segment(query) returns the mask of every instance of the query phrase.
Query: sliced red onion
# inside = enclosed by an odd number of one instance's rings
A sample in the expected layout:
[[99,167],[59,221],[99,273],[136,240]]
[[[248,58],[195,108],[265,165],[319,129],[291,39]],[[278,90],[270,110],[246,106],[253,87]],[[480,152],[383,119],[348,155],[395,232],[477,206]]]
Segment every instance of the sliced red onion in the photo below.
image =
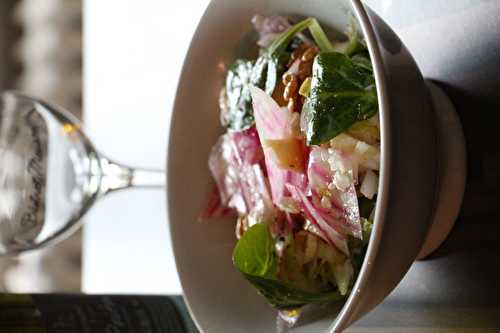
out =
[[257,15],[252,18],[252,24],[254,25],[254,29],[258,32],[259,36],[258,45],[262,47],[266,47],[270,45],[280,34],[292,26],[291,25],[287,17],[275,15],[266,17],[261,15]]
[[256,87],[250,87],[251,92],[253,108],[256,125],[257,130],[261,141],[266,140],[273,140],[289,138],[294,134],[291,125],[293,121],[292,113],[286,108],[280,108],[278,104],[267,94],[262,90]]
[[264,172],[259,163],[259,159],[263,154],[261,147],[256,145],[259,141],[255,131],[249,131],[241,132],[239,135],[227,134],[221,136],[213,148],[209,158],[209,167],[212,173],[217,186],[222,204],[228,207],[236,209],[241,214],[252,214],[256,217],[266,214],[270,207],[272,208],[271,201]]
[[323,163],[318,163],[314,160],[309,163],[309,173],[308,171],[309,178],[313,184],[324,189],[328,188],[328,184],[332,181],[332,175],[331,170],[323,165]]
[[213,147],[210,154],[208,163],[219,192],[221,200],[224,205],[227,205],[232,197],[239,192],[239,185],[236,172],[231,164],[232,156],[232,150],[230,142],[230,138],[227,134],[219,137],[216,143]]
[[267,184],[263,173],[259,165],[248,165],[246,164],[241,166],[240,171],[240,184],[243,195],[247,204],[247,212],[261,216],[265,213],[267,208],[269,208],[271,199],[267,188]]
[[265,16],[261,15],[255,15],[252,19],[252,23],[256,31],[260,33],[282,33],[292,26],[291,25],[287,17],[278,15]]
[[309,186],[311,187],[312,197],[313,202],[319,213],[327,223],[338,232],[352,235],[360,239],[362,235],[357,196],[355,186],[355,182],[352,176],[353,172],[352,163],[346,154],[335,150],[314,146],[309,156],[308,173]]
[[[251,89],[254,113],[257,129],[261,142],[268,140],[285,140],[293,137],[294,133],[293,129],[294,117],[292,113],[285,108],[281,108],[272,98],[259,88],[253,87]],[[279,207],[287,212],[296,213],[298,209],[298,203],[289,192],[285,185],[289,184],[303,190],[307,187],[307,179],[305,174],[298,172],[285,169],[279,167],[273,150],[268,147],[264,147],[265,162],[272,195],[273,202]],[[298,140],[289,140],[290,144],[299,144],[303,145],[303,141]],[[305,149],[298,149],[302,151],[306,154]]]
[[209,198],[208,202],[205,208],[201,213],[199,217],[200,220],[204,220],[209,219],[229,216],[234,214],[234,210],[228,207],[222,203],[217,186],[214,186]]
[[231,142],[234,146],[233,149],[235,150],[236,156],[241,164],[255,164],[260,162],[264,158],[263,152],[258,134],[255,126],[250,127],[250,128],[240,132],[235,132],[230,134],[231,138]]
[[324,240],[333,245],[342,252],[348,255],[349,251],[347,244],[347,240],[346,236],[339,232],[334,228],[326,221],[321,213],[313,204],[303,191],[293,186],[289,185],[287,187],[292,194],[299,199],[301,203],[302,209],[305,215],[317,228],[321,233],[320,235]]
[[307,175],[308,173],[308,178],[311,188],[321,192],[325,191],[328,187],[328,184],[330,184],[334,175],[330,167],[328,160],[330,156],[327,149],[324,149],[316,146],[311,149],[309,156],[309,161]]
[[270,184],[273,202],[284,211],[292,213],[296,213],[300,210],[299,207],[298,202],[291,194],[285,185],[292,185],[303,190],[307,189],[307,180],[304,174],[283,169],[278,167],[272,158],[268,158],[266,154],[266,163],[269,182]]

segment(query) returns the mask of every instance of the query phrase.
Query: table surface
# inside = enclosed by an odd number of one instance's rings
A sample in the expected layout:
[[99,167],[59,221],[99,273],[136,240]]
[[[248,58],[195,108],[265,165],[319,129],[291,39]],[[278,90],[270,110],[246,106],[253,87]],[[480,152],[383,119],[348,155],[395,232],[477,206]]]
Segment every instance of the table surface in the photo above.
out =
[[[446,92],[452,97],[464,126],[468,155],[468,179],[464,204],[456,226],[442,247],[428,260],[415,263],[397,289],[378,307],[347,332],[500,332],[500,150],[496,133],[500,119],[498,99],[480,98],[457,87],[444,85]],[[191,35],[207,0],[187,1],[185,7],[170,8],[166,2],[151,2],[147,8],[139,1],[129,1],[126,6],[118,5],[121,0],[109,0],[105,3],[94,0],[86,0],[85,61],[85,121],[91,137],[99,148],[111,157],[131,164],[160,168],[164,166],[169,114],[181,63]],[[83,288],[86,293],[181,293],[169,241],[166,220],[164,193],[160,191],[135,190],[114,194],[98,203],[86,218],[84,245]],[[424,43],[412,31],[440,15],[435,8],[443,8],[444,0],[423,2],[419,11],[410,12],[410,0],[367,0],[369,4],[383,14],[410,47],[416,49]],[[476,0],[453,1],[455,11],[473,10],[490,1]],[[421,68],[432,70],[423,56],[417,59]],[[440,81],[447,82],[449,73],[443,73]],[[408,20],[402,20],[399,12],[407,15]],[[177,51],[172,51],[171,44],[176,44]],[[107,20],[113,16],[113,25]],[[141,24],[128,24],[134,20]]]
[[[171,6],[171,1],[150,1],[146,7],[143,1],[128,1],[124,6],[121,0],[86,0],[84,4],[84,34],[85,52],[84,81],[84,122],[87,131],[98,149],[112,159],[135,166],[164,169],[165,165],[170,113],[180,70],[193,32],[208,0],[187,0],[181,5]],[[172,254],[165,208],[165,194],[163,190],[134,189],[111,194],[95,204],[85,219],[83,242],[83,291],[95,293],[181,294],[181,289]]]

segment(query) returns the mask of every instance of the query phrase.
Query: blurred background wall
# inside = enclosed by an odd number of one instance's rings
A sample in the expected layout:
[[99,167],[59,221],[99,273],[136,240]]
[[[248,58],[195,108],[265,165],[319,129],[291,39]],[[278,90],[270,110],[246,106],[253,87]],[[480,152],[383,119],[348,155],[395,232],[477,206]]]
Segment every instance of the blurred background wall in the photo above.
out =
[[16,21],[13,16],[14,11],[19,1],[15,0],[5,0],[0,2],[0,89],[4,90],[5,88],[14,86],[16,78],[20,73],[20,65],[18,60],[15,56],[15,52],[13,52],[12,47],[19,40],[21,33],[21,26]]
[[[0,0],[0,91],[16,89],[59,105],[81,118],[82,102],[82,0]],[[60,245],[52,249],[32,253],[16,258],[0,258],[0,289],[13,292],[26,292],[81,291],[81,232],[78,232]]]

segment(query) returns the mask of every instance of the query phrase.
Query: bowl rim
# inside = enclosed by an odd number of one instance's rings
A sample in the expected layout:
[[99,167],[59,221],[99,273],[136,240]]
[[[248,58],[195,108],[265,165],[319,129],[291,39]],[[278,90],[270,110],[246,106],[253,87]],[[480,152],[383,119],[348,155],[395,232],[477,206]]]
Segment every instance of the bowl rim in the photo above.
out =
[[[327,330],[327,332],[336,332],[347,327],[355,318],[357,308],[361,300],[361,292],[368,283],[369,277],[373,267],[373,263],[377,255],[385,223],[383,217],[387,209],[389,178],[391,166],[391,153],[389,147],[391,136],[389,117],[390,112],[388,99],[386,78],[379,46],[368,13],[362,0],[348,0],[362,31],[370,56],[374,74],[378,99],[380,125],[381,145],[379,183],[373,227],[363,263],[350,294],[340,311]],[[177,83],[167,145],[166,168],[166,202],[167,222],[171,224],[171,199],[169,178],[172,174],[171,147],[170,143],[173,139],[173,114],[181,102],[179,98],[179,87],[182,80],[186,62],[191,46],[192,40],[187,51]],[[201,326],[192,310],[189,300],[186,299],[187,309],[198,329],[202,331]],[[180,265],[175,248],[171,230],[170,237],[172,243],[174,259],[177,267]],[[202,19],[215,1],[210,0],[201,18]],[[184,288],[183,280],[180,285]],[[195,34],[199,27],[199,22]]]
[[329,329],[330,333],[345,328],[354,320],[355,312],[361,300],[361,295],[367,284],[377,255],[385,223],[383,217],[387,209],[388,199],[389,178],[391,167],[391,153],[389,146],[391,139],[389,116],[390,111],[387,92],[387,86],[384,68],[378,42],[372,24],[370,20],[365,5],[361,0],[350,0],[352,8],[360,26],[369,51],[375,79],[378,99],[379,114],[381,141],[381,146],[379,184],[375,212],[375,216],[372,231],[363,263],[354,285],[350,294],[333,323]]

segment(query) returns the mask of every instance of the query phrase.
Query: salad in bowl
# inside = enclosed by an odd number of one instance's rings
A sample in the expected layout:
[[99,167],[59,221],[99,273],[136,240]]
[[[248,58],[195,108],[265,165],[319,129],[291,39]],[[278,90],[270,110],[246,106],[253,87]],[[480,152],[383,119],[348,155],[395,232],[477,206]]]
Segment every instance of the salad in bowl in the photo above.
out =
[[295,22],[290,17],[257,15],[251,20],[258,35],[257,45],[260,50],[255,58],[237,58],[227,69],[225,83],[219,96],[220,121],[225,130],[212,147],[208,162],[215,184],[213,194],[201,215],[202,219],[234,215],[236,244],[232,257],[234,266],[283,317],[293,321],[298,317],[302,306],[346,301],[361,266],[370,236],[377,193],[380,162],[380,138],[377,94],[369,54],[355,24],[351,24],[343,41],[331,40],[314,17]]

